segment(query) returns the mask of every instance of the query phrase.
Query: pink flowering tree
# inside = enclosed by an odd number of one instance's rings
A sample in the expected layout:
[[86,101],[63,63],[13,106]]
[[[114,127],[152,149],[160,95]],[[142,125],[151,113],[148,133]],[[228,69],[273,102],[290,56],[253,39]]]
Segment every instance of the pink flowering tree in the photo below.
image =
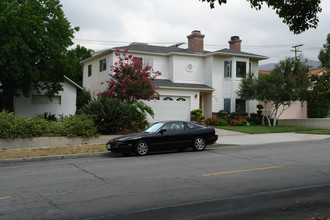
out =
[[128,50],[120,51],[117,47],[115,55],[119,58],[119,62],[115,62],[113,66],[110,66],[110,70],[114,73],[108,83],[108,87],[105,91],[100,94],[105,95],[110,97],[118,99],[126,103],[131,105],[139,100],[149,100],[153,97],[159,95],[156,91],[156,87],[152,81],[158,76],[162,74],[158,71],[154,71],[151,66],[145,66],[144,68],[141,59],[128,54]]

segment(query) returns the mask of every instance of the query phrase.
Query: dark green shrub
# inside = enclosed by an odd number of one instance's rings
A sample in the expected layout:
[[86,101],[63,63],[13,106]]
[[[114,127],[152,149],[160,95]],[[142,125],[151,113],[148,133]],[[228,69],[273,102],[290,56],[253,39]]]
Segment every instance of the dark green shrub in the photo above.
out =
[[228,111],[224,110],[220,110],[218,113],[219,117],[223,119],[224,118],[225,118],[229,115]]
[[84,114],[80,114],[82,115],[73,115],[67,116],[64,118],[63,125],[65,135],[70,137],[79,136],[89,137],[94,136],[97,134],[97,130],[94,124],[94,122],[91,116]]
[[219,123],[217,123],[217,119],[215,118],[210,117],[208,118],[203,122],[208,126],[215,126]]
[[13,112],[9,112],[6,110],[2,110],[0,113],[0,138],[5,138],[10,137],[12,128],[14,127],[15,121],[15,117]]
[[123,102],[117,99],[111,98],[105,95],[101,95],[96,99],[94,99],[86,105],[81,109],[81,113],[91,115],[93,119],[99,133],[105,134],[109,134],[118,133],[118,132],[137,129],[139,127],[144,126],[140,123],[146,123],[144,120],[143,122],[139,119],[142,117],[140,112],[135,108],[130,105]]
[[57,121],[56,115],[49,112],[45,112],[45,113],[38,115],[38,116],[42,117],[47,120],[50,121]]
[[217,126],[226,126],[228,123],[229,122],[225,119],[217,119]]
[[89,103],[92,99],[91,95],[89,90],[86,90],[84,87],[82,90],[78,90],[77,93],[77,99],[76,103],[77,107],[77,111],[79,114],[80,109],[85,105]]

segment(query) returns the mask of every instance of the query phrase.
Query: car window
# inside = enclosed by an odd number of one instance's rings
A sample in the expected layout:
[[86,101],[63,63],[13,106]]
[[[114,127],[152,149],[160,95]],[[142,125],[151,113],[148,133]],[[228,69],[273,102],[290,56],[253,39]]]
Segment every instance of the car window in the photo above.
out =
[[161,126],[163,126],[163,123],[156,123],[150,126],[150,127],[145,130],[145,132],[151,133],[156,132],[158,131]]
[[176,132],[184,130],[184,124],[181,122],[168,122],[170,123],[166,123],[162,128],[162,129],[166,129],[167,132]]
[[194,123],[187,122],[187,127],[190,129],[202,128],[202,126]]

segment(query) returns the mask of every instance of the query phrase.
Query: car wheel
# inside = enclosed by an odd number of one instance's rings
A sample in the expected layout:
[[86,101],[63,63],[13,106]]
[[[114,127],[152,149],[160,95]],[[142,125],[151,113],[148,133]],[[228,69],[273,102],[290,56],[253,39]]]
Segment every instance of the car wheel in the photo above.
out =
[[193,142],[193,150],[198,151],[203,151],[205,149],[206,145],[205,141],[203,137],[201,137],[199,136],[195,138]]
[[136,155],[141,156],[143,156],[147,155],[149,150],[149,146],[147,142],[143,140],[142,140],[138,142],[137,143],[135,147],[135,151]]

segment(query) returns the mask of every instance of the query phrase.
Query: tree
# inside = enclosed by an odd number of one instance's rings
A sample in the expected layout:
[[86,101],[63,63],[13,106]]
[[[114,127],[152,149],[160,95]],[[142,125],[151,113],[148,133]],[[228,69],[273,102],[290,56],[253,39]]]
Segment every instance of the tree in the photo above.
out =
[[[64,74],[68,70],[65,53],[67,48],[72,44],[73,35],[79,28],[72,28],[68,20],[66,19],[59,0],[1,0],[0,3],[0,82],[0,88],[3,92],[2,97],[11,97],[21,94],[28,97],[33,90],[39,91],[44,90],[47,96],[51,97],[63,88],[60,82],[64,82]],[[7,108],[12,108],[12,106],[7,106]]]
[[74,49],[68,50],[66,54],[66,58],[68,63],[68,68],[67,73],[64,74],[79,85],[82,86],[83,66],[80,62],[92,56],[92,54],[93,50],[85,48],[85,47],[78,45],[77,45]]
[[322,66],[323,67],[330,68],[330,32],[327,36],[326,42],[327,40],[326,44],[323,45],[323,49],[320,50],[318,57],[320,62],[321,62]]
[[[283,22],[289,26],[290,31],[294,31],[294,34],[299,34],[311,28],[316,28],[319,20],[317,16],[317,13],[322,11],[320,4],[321,0],[249,0],[251,7],[257,10],[261,9],[264,3],[269,7],[275,10],[279,17],[283,18]],[[209,3],[211,8],[214,8],[215,0],[199,0],[205,3],[205,1]],[[218,0],[219,5],[227,3],[227,0]]]
[[307,91],[307,97],[306,99],[308,103],[308,117],[311,118],[320,118],[327,117],[330,109],[330,72],[326,72],[319,76],[320,75],[312,75],[310,78],[312,85],[311,89]]
[[289,108],[292,101],[303,100],[303,95],[309,85],[309,81],[307,76],[309,69],[306,63],[302,63],[299,59],[287,58],[279,63],[269,75],[261,75],[257,78],[251,73],[241,81],[239,92],[237,93],[240,98],[250,100],[258,100],[272,104],[273,108],[270,115],[266,115],[268,123],[271,127],[270,117],[274,117],[273,126],[276,126],[277,120],[285,110]]
[[107,89],[102,93],[101,93],[120,100],[125,102],[130,105],[140,100],[149,100],[157,94],[155,90],[156,86],[152,82],[155,78],[157,76],[161,74],[159,71],[155,72],[153,71],[151,66],[147,66],[143,67],[142,60],[137,57],[133,57],[132,55],[128,55],[128,49],[123,52],[117,49],[116,55],[118,58],[120,60],[110,67],[111,70],[114,74],[108,83]]

